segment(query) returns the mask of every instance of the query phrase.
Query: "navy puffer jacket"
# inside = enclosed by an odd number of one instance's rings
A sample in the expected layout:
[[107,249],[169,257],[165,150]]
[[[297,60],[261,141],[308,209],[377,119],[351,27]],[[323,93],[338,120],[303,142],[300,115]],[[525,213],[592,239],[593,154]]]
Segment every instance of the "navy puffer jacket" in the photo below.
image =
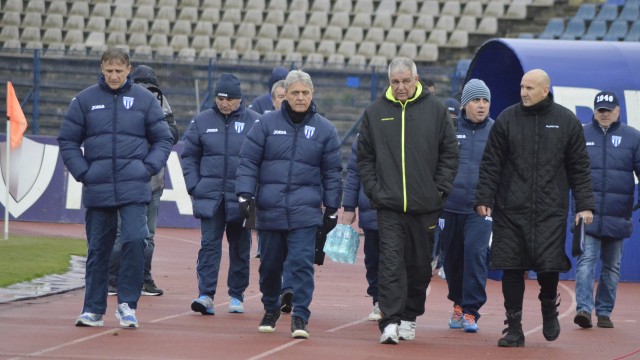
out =
[[289,106],[285,99],[281,109],[264,114],[250,131],[240,153],[240,160],[237,172],[236,194],[256,194],[256,229],[261,230],[289,230],[322,225],[322,215],[321,206],[337,209],[341,206],[342,188],[342,170],[339,139],[334,124],[316,112],[315,104],[311,104],[309,112],[301,123],[294,125],[287,112]]
[[98,84],[91,86],[77,94],[72,100],[66,113],[57,139],[65,166],[75,179],[83,184],[83,203],[86,208],[111,207],[133,204],[149,203],[151,199],[151,191],[150,178],[164,167],[172,147],[173,138],[166,121],[162,108],[151,92],[127,79],[122,87],[116,90],[110,89],[101,74]]
[[594,118],[592,123],[583,126],[585,135],[586,145],[591,165],[591,175],[595,204],[594,221],[585,228],[586,233],[604,239],[621,239],[630,237],[633,229],[631,219],[634,202],[635,181],[634,173],[640,177],[640,132],[635,129],[624,124],[619,120],[611,125],[605,134],[602,129]]
[[358,208],[358,226],[363,229],[370,230],[378,230],[377,217],[377,211],[371,207],[370,201],[364,192],[361,182],[357,167],[357,150],[358,140],[356,136],[352,144],[350,157],[348,162],[346,179],[343,198],[343,208],[347,211],[355,211],[355,208]]
[[181,158],[181,163],[188,193],[192,196],[193,211],[195,218],[212,218],[221,201],[224,201],[226,222],[238,222],[242,220],[239,211],[238,199],[235,193],[235,175],[238,164],[238,154],[249,130],[260,115],[242,105],[229,115],[222,114],[216,104],[212,109],[199,113],[191,123],[185,137],[184,148]]

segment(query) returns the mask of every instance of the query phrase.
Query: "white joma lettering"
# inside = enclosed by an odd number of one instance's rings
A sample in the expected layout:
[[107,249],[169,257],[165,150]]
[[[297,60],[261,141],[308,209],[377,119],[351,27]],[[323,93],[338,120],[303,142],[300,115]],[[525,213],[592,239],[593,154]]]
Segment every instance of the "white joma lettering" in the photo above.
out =
[[105,105],[93,105],[91,108],[91,110],[104,109],[105,107]]
[[214,129],[208,129],[207,128],[206,133],[208,133],[218,132],[218,129],[216,128],[212,128]]
[[285,135],[287,134],[286,130],[274,130],[273,135]]
[[546,125],[546,128],[561,128],[557,125]]
[[587,141],[586,146],[594,146],[595,144],[595,142],[588,142]]
[[458,134],[456,135],[458,139],[466,139],[466,135],[462,134]]

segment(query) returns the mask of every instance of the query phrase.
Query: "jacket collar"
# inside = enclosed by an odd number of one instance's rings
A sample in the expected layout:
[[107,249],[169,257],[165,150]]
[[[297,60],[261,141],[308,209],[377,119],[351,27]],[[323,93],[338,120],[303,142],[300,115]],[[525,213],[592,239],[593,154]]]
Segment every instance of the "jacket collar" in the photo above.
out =
[[412,98],[406,100],[404,103],[396,99],[393,95],[392,91],[391,86],[388,87],[385,96],[387,100],[405,105],[407,103],[412,102],[419,98],[422,94],[423,92],[423,88],[422,84],[419,80],[416,84],[416,90]]

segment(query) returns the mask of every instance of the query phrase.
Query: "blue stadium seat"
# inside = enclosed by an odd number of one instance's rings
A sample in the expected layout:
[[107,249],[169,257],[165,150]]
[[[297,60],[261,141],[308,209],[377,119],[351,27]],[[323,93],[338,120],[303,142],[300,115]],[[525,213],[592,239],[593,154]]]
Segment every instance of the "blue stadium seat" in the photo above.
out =
[[640,18],[640,5],[636,4],[626,4],[623,8],[621,12],[618,17],[618,20],[632,22]]
[[589,21],[593,20],[595,18],[596,14],[596,5],[592,3],[584,3],[579,6],[579,8],[574,17]]
[[582,36],[581,40],[600,40],[606,35],[607,31],[607,25],[606,21],[602,20],[593,20],[590,24],[588,29],[586,33]]
[[614,21],[618,16],[618,5],[606,3],[601,6],[599,11],[594,20]]
[[565,31],[564,20],[561,18],[553,18],[548,21],[546,26],[543,32],[539,35],[538,39],[556,39],[560,37]]
[[602,40],[609,41],[620,41],[624,39],[627,34],[628,30],[628,25],[626,21],[617,20],[612,23],[607,33]]
[[629,30],[629,31],[625,37],[624,41],[640,41],[640,20],[638,20],[634,22]]
[[578,40],[584,35],[585,31],[585,23],[583,19],[573,17],[568,23],[564,33],[561,35],[560,39],[567,40]]

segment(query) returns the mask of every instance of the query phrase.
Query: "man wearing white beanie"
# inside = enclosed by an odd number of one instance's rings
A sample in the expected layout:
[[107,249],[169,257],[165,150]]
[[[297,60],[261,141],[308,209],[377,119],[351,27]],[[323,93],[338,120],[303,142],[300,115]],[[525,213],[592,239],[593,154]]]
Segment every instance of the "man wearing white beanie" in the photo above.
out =
[[461,101],[462,109],[457,128],[457,137],[459,144],[459,170],[441,216],[444,225],[441,236],[444,257],[443,265],[448,286],[448,297],[454,304],[453,312],[449,320],[449,327],[453,329],[462,329],[466,332],[474,333],[478,331],[479,310],[487,299],[485,289],[487,274],[487,265],[486,260],[492,226],[491,217],[477,215],[474,208],[476,187],[478,182],[479,166],[489,134],[494,122],[489,116],[491,92],[482,80],[472,79],[463,87]]

